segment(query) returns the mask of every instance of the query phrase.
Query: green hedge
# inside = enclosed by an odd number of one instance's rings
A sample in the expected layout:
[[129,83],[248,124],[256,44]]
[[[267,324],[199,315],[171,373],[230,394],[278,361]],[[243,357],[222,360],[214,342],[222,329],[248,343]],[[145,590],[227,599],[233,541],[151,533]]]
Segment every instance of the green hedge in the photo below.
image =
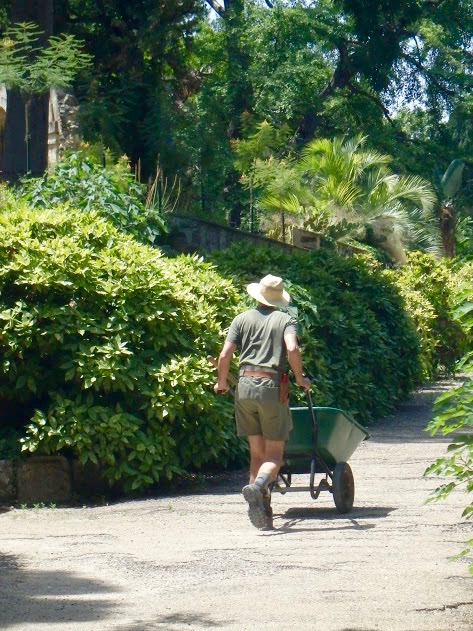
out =
[[409,317],[403,308],[403,301],[393,283],[385,277],[380,265],[368,256],[345,258],[332,251],[290,252],[268,247],[257,247],[240,243],[211,257],[221,273],[227,273],[242,291],[247,283],[270,273],[282,276],[285,280],[299,315],[303,356],[306,370],[314,379],[314,399],[317,404],[341,407],[365,422],[389,412],[395,403],[410,393],[419,382],[422,371],[419,355],[419,338]]
[[452,375],[457,360],[465,351],[467,343],[467,336],[459,321],[452,316],[452,309],[456,302],[456,288],[466,272],[462,266],[456,271],[453,265],[444,259],[439,259],[424,253],[416,252],[409,255],[407,264],[397,269],[385,272],[385,276],[397,286],[404,300],[405,308],[413,320],[420,339],[420,359],[422,367],[422,380],[435,379],[441,370]]
[[[449,297],[438,285],[446,285],[445,274],[432,259],[414,258],[402,272],[387,272],[369,256],[344,258],[332,251],[296,252],[239,244],[206,260],[195,256],[167,257],[117,230],[110,222],[94,213],[66,206],[42,211],[19,203],[4,189],[0,189],[0,344],[0,396],[5,434],[0,436],[0,447],[13,451],[12,430],[22,432],[24,450],[75,455],[83,461],[102,462],[110,480],[123,480],[127,488],[142,488],[167,476],[241,459],[245,447],[235,438],[231,399],[213,395],[215,372],[206,359],[207,353],[217,353],[225,337],[225,330],[236,313],[252,303],[245,291],[246,284],[270,273],[283,276],[299,313],[306,370],[314,378],[315,403],[342,407],[366,422],[390,411],[396,402],[408,395],[428,371],[437,367],[461,336],[451,335],[449,318],[441,310]],[[410,287],[410,303],[398,290],[399,283]],[[304,400],[300,389],[292,388],[294,402]],[[405,304],[417,306],[413,318],[407,313]],[[418,270],[429,277],[416,281]]]
[[14,404],[33,420],[27,426],[24,449],[49,453],[65,451],[86,460],[104,462],[109,479],[123,479],[129,488],[138,488],[210,462],[225,462],[242,454],[234,435],[230,401],[215,397],[212,388],[216,375],[206,360],[207,352],[216,352],[222,338],[222,325],[232,319],[239,296],[232,285],[198,257],[183,256],[170,259],[118,232],[110,223],[89,212],[71,209],[34,210],[16,203],[2,191],[4,212],[0,218],[0,397],[4,414]]

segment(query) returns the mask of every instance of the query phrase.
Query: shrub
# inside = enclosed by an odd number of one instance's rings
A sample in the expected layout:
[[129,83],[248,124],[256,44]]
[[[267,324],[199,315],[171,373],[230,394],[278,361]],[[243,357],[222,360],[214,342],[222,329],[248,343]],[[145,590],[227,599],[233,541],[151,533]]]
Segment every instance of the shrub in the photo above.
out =
[[84,461],[103,462],[109,479],[123,479],[128,488],[138,488],[210,462],[225,462],[242,454],[240,444],[234,437],[231,403],[224,398],[215,398],[212,388],[216,376],[205,355],[216,351],[222,339],[222,325],[232,319],[239,296],[230,282],[222,278],[211,266],[196,257],[184,256],[170,259],[124,235],[95,213],[69,207],[38,211],[13,202],[11,196],[4,194],[6,210],[0,218],[0,342],[3,360],[0,366],[0,398],[4,406],[16,400],[31,417],[23,443],[23,450],[74,454]]
[[[422,374],[419,338],[391,276],[370,256],[344,258],[331,251],[293,252],[241,243],[204,261],[195,255],[170,258],[124,234],[96,212],[68,207],[35,210],[17,201],[8,191],[0,188],[0,202],[5,212],[0,217],[0,397],[4,419],[9,417],[8,407],[20,409],[25,416],[9,429],[17,433],[26,422],[23,450],[71,454],[85,461],[101,462],[110,480],[123,480],[126,488],[139,489],[159,480],[209,464],[221,464],[241,458],[244,448],[234,435],[231,400],[213,395],[215,374],[205,357],[221,348],[225,330],[236,313],[251,302],[244,286],[270,272],[284,277],[299,313],[306,371],[314,377],[316,403],[344,408],[364,422],[386,413],[415,387]],[[436,325],[437,305],[448,299],[425,279],[424,283],[439,303],[429,297],[428,321]],[[11,448],[11,434],[1,436],[5,450]],[[293,402],[302,401],[302,391],[293,388]]]
[[25,179],[20,192],[29,205],[40,208],[49,208],[54,205],[67,203],[76,208],[95,211],[101,215],[109,218],[121,230],[132,233],[138,239],[146,243],[154,243],[157,237],[167,232],[165,221],[155,205],[145,203],[146,187],[138,182],[130,171],[127,159],[123,157],[115,163],[104,164],[105,156],[101,159],[91,151],[80,150],[68,153],[57,163],[51,173],[47,173],[40,178]]
[[[344,408],[363,421],[385,414],[414,388],[420,378],[419,341],[410,319],[403,309],[402,301],[394,285],[384,277],[381,266],[369,257],[344,258],[333,252],[322,250],[307,252],[287,252],[281,249],[254,246],[240,243],[211,257],[222,273],[227,273],[242,290],[246,284],[269,273],[278,274],[285,279],[294,304],[298,309],[305,369],[314,379],[315,401],[319,404]],[[294,389],[294,395],[303,396]]]
[[398,269],[384,272],[386,276],[397,286],[404,300],[406,309],[415,323],[421,342],[422,376],[424,380],[435,378],[441,368],[449,374],[453,372],[456,362],[465,350],[466,336],[461,324],[453,318],[451,311],[455,301],[455,290],[457,283],[454,272],[446,261],[427,254],[416,252],[410,254],[407,264]]

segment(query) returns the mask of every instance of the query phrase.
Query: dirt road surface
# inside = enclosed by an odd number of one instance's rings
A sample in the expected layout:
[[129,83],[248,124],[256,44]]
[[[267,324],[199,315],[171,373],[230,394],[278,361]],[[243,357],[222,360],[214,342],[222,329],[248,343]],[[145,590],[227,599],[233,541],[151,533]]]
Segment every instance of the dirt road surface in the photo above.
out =
[[[324,492],[315,503],[307,492],[273,496],[275,531],[259,532],[250,525],[240,491],[245,479],[244,472],[223,476],[200,492],[122,502],[100,507],[71,508],[10,509],[0,513],[0,629],[72,631],[200,631],[205,630],[254,631],[473,631],[473,580],[467,571],[468,561],[451,562],[448,558],[461,550],[465,541],[472,537],[471,524],[461,523],[460,514],[467,503],[465,495],[459,492],[443,503],[424,505],[426,497],[439,481],[422,477],[425,467],[445,452],[447,439],[431,438],[423,431],[429,418],[432,401],[446,384],[421,390],[392,417],[382,420],[372,430],[372,439],[361,444],[351,459],[356,485],[355,510],[347,516],[337,514],[330,494]],[[307,476],[298,476],[297,483],[307,484]]]

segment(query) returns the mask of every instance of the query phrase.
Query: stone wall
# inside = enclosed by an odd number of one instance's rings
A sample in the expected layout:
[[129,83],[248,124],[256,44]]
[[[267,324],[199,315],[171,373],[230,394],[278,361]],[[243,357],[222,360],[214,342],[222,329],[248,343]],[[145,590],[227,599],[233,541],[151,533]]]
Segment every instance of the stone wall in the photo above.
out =
[[[322,234],[296,228],[292,232],[293,243],[285,243],[256,234],[218,224],[198,218],[178,215],[169,215],[168,220],[171,230],[167,241],[171,248],[176,251],[186,253],[205,252],[224,249],[228,247],[234,242],[243,241],[259,245],[267,245],[282,248],[288,251],[319,249],[324,247],[324,238]],[[346,257],[365,252],[365,247],[357,247],[354,243],[346,244],[339,242],[335,247],[340,255]]]
[[116,494],[122,492],[119,485],[111,487],[105,478],[101,467],[92,463],[83,464],[76,460],[69,460],[62,456],[39,456],[33,455],[20,460],[0,460],[0,504],[25,504],[29,506],[36,504],[67,504],[76,499],[85,498],[89,499]]
[[220,250],[226,248],[236,241],[244,241],[259,245],[268,245],[286,249],[286,250],[303,249],[299,247],[266,238],[260,235],[225,226],[200,219],[177,215],[170,215],[169,220],[171,231],[169,242],[172,248],[180,252],[194,252]]

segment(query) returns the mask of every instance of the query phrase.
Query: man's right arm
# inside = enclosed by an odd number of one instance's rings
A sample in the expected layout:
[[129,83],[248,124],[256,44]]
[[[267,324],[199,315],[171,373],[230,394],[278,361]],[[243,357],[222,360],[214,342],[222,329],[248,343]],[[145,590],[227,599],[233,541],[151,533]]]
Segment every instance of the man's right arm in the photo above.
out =
[[306,390],[310,389],[311,381],[303,376],[303,367],[302,358],[298,344],[296,333],[286,333],[284,336],[284,340],[286,345],[288,362],[294,374],[297,385],[298,385]]

